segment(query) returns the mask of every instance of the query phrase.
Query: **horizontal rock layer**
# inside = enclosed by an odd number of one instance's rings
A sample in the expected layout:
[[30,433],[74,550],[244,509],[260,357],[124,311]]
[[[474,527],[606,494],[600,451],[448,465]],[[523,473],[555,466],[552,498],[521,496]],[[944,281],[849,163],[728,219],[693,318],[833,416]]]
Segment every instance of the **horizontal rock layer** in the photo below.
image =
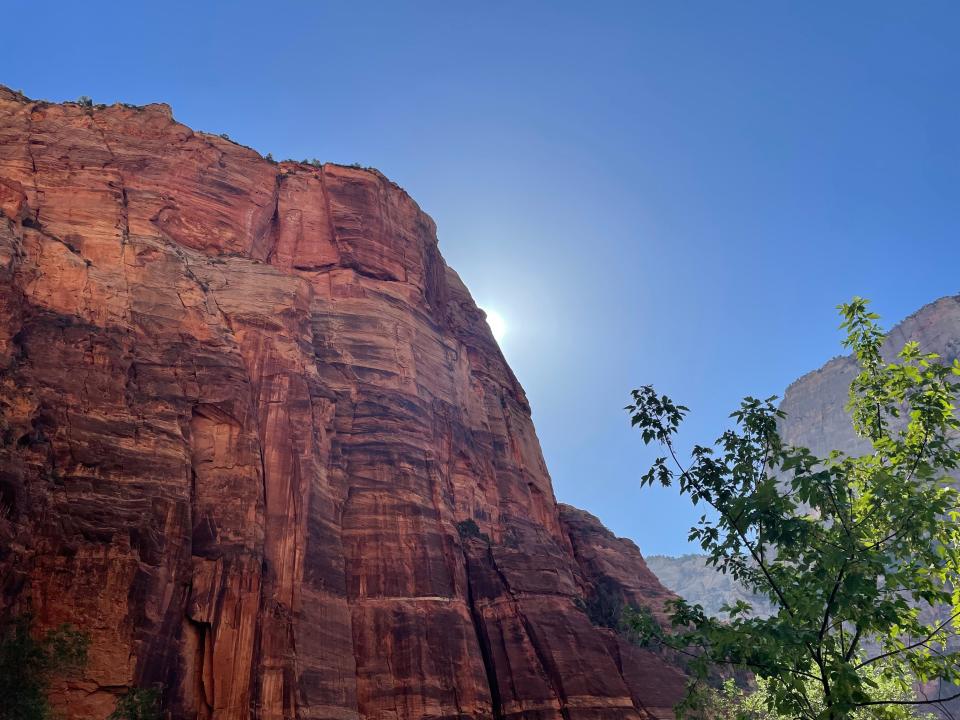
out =
[[403,191],[374,170],[268,162],[251,149],[179,125],[164,105],[96,107],[36,102],[0,89],[0,611],[19,612],[30,604],[42,625],[70,622],[92,636],[91,660],[84,674],[58,687],[56,700],[70,718],[106,717],[124,687],[161,685],[172,718],[378,718],[515,718],[576,720],[668,716],[684,682],[675,668],[591,622],[580,607],[599,582],[614,583],[624,599],[658,611],[667,596],[632,544],[615,539],[590,516],[557,505],[523,393],[465,287],[438,253],[434,224]]

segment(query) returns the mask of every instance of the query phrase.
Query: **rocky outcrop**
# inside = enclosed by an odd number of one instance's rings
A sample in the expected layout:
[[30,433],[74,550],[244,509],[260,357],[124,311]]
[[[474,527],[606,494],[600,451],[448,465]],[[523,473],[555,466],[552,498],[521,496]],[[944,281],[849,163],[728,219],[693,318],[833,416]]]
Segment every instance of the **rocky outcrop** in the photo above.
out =
[[635,543],[628,539],[617,537],[592,514],[565,504],[560,504],[560,518],[572,545],[577,561],[591,581],[592,588],[602,580],[608,587],[615,588],[624,604],[648,607],[663,624],[669,621],[664,609],[664,604],[676,596],[664,587],[650,570]]
[[377,718],[636,719],[667,715],[683,679],[670,665],[594,625],[577,605],[603,576],[616,576],[633,601],[658,611],[666,593],[646,570],[635,547],[615,540],[593,519],[557,506],[523,393],[466,289],[438,252],[434,224],[401,189],[373,170],[268,162],[252,150],[176,123],[166,105],[93,107],[42,103],[0,88],[0,612],[17,612],[30,605],[42,624],[71,623],[91,634],[91,660],[83,675],[58,687],[56,700],[70,718],[106,717],[124,687],[161,685],[172,718]]

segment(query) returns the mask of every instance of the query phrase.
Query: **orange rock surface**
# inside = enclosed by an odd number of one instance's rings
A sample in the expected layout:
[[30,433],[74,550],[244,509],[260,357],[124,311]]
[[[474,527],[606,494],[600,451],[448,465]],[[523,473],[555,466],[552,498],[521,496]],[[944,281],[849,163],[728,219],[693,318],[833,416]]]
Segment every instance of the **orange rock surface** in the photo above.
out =
[[[106,717],[126,687],[162,685],[168,718],[361,719],[511,718],[585,720],[667,717],[684,684],[677,669],[592,623],[577,603],[611,576],[626,600],[658,609],[668,594],[647,570],[634,545],[615,539],[592,517],[557,505],[524,395],[466,288],[439,255],[433,223],[402,190],[375,171],[331,165],[273,164],[249,149],[176,123],[166,105],[96,107],[36,102],[0,88],[0,612],[18,612],[31,605],[41,624],[73,623],[92,637],[90,662],[84,673],[57,686],[55,700],[69,718]],[[462,532],[471,518],[480,532]]]

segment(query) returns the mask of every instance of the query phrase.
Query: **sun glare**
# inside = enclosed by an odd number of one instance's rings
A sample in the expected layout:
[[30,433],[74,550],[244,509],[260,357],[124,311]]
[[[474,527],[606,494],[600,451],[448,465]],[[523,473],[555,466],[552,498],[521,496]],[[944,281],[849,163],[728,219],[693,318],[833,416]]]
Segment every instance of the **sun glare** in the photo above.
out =
[[498,312],[484,308],[483,308],[486,315],[487,322],[491,330],[494,337],[498,343],[501,342],[507,331],[507,327],[503,318]]

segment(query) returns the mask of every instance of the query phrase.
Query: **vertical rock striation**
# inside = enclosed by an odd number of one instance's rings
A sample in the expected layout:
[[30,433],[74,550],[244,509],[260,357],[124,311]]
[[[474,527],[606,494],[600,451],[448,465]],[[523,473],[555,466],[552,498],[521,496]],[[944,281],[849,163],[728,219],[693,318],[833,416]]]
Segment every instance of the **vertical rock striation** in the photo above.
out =
[[0,612],[32,608],[42,624],[70,622],[92,635],[91,661],[84,675],[59,686],[57,699],[71,717],[106,717],[124,687],[160,683],[172,718],[308,718],[402,720],[418,718],[636,719],[668,715],[683,686],[677,670],[591,622],[575,603],[605,577],[616,577],[629,600],[657,611],[668,594],[650,575],[634,546],[614,539],[594,518],[556,504],[524,395],[465,287],[439,255],[433,223],[402,190],[374,170],[268,162],[251,150],[178,124],[164,105],[96,107],[36,102],[0,88]]

